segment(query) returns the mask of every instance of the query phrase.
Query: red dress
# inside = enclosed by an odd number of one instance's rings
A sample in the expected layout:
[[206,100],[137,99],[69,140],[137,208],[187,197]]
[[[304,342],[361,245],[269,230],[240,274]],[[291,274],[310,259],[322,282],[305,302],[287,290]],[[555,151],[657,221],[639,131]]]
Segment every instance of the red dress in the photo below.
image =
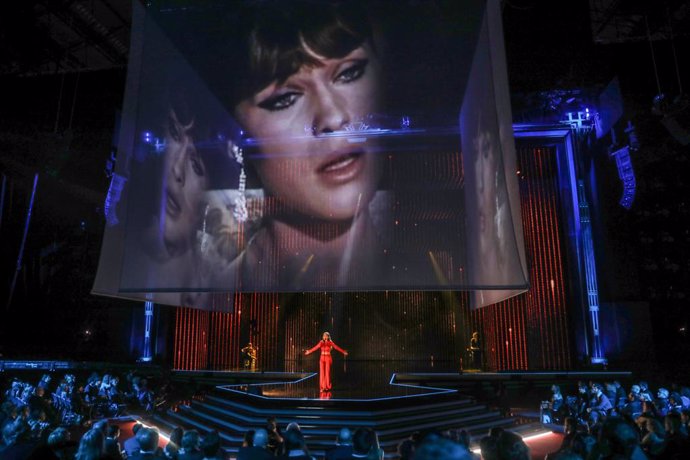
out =
[[333,348],[346,355],[346,351],[339,347],[331,340],[326,341],[321,339],[314,347],[307,351],[307,355],[319,349],[321,350],[320,365],[320,391],[330,391],[332,386],[331,384],[330,373],[332,362],[331,352]]

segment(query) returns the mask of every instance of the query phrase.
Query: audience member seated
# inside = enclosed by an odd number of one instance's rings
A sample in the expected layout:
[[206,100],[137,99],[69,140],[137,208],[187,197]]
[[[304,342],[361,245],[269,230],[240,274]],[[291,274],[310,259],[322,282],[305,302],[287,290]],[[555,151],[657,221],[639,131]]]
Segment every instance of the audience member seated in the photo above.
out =
[[425,437],[421,444],[416,449],[414,457],[415,460],[472,460],[468,450],[459,444],[451,440],[441,436],[434,435],[430,435]]
[[203,454],[200,449],[200,436],[197,430],[190,430],[184,432],[181,443],[181,447],[178,454],[178,460],[200,460],[203,458]]
[[552,385],[551,387],[552,395],[549,402],[549,408],[551,412],[551,420],[556,423],[561,420],[563,415],[562,411],[564,408],[564,400],[559,385]]
[[593,387],[594,393],[594,397],[592,400],[592,404],[587,410],[590,416],[590,421],[594,423],[607,416],[613,407],[607,396],[603,393],[601,384],[594,384]]
[[631,390],[627,396],[626,402],[622,409],[620,410],[621,414],[633,419],[637,418],[641,414],[642,410],[642,405],[640,397],[640,390],[639,385],[632,385]]
[[218,432],[214,430],[207,433],[203,438],[201,445],[201,450],[203,454],[203,460],[224,460],[225,456],[221,449],[221,439]]
[[682,425],[682,421],[680,415],[675,413],[669,413],[664,420],[664,426],[666,433],[666,448],[664,452],[664,458],[677,459],[688,458],[690,451],[690,442],[687,433],[684,433],[681,427]]
[[171,459],[177,459],[183,435],[183,430],[179,427],[175,427],[171,432],[169,437],[169,441],[164,449],[164,454],[166,458]]
[[591,458],[601,458],[643,460],[647,458],[639,446],[639,438],[635,429],[632,425],[621,418],[617,417],[610,417],[604,421],[598,435],[598,439],[590,455]]
[[353,453],[352,444],[352,432],[347,428],[342,428],[339,433],[336,439],[335,446],[326,451],[326,460],[343,460],[350,459]]
[[556,451],[547,455],[545,459],[552,460],[558,454],[566,451],[570,451],[572,442],[574,438],[577,434],[577,420],[572,417],[566,417],[564,421],[564,437],[561,444],[560,448]]
[[141,428],[144,426],[138,423],[135,423],[133,427],[132,426],[133,436],[124,441],[124,450],[128,457],[133,455],[139,452],[140,448],[139,442],[136,435]]
[[105,456],[105,437],[101,431],[97,429],[91,429],[84,434],[81,439],[79,445],[78,450],[75,456],[75,460],[98,460]]
[[614,381],[613,384],[616,390],[616,396],[615,403],[616,409],[620,411],[624,407],[627,402],[627,395],[624,388],[619,381]]
[[136,435],[140,448],[138,453],[128,456],[128,460],[141,460],[160,459],[161,457],[158,450],[159,436],[158,432],[153,429],[143,427],[137,431]]
[[371,432],[372,445],[368,457],[369,460],[383,460],[384,456],[384,451],[381,449],[377,433],[371,428],[366,428]]
[[353,437],[353,451],[352,458],[367,458],[370,451],[371,451],[373,444],[373,438],[370,431],[365,428],[360,427],[354,432]]
[[274,458],[274,455],[267,449],[268,437],[268,432],[264,429],[261,428],[255,431],[253,439],[253,445],[251,446],[241,447],[238,452],[237,460],[264,460]]
[[396,451],[399,459],[402,460],[413,460],[415,451],[415,446],[413,442],[407,439],[398,444]]
[[267,449],[275,455],[279,455],[282,451],[283,439],[282,435],[276,421],[275,417],[269,417],[267,420],[266,430],[268,434],[268,440]]
[[670,410],[669,397],[669,391],[665,388],[659,388],[657,392],[657,398],[655,402],[655,406],[660,417],[664,417],[668,414]]
[[119,442],[119,438],[121,431],[119,425],[109,425],[107,428],[107,434],[105,440],[105,450],[106,454],[110,459],[115,460],[123,460],[122,449]]
[[36,443],[32,442],[29,435],[28,427],[25,422],[18,417],[13,422],[6,424],[2,432],[2,443],[0,443],[0,457],[4,460],[25,460],[36,446]]
[[415,431],[409,438],[402,441],[398,444],[397,448],[397,452],[400,460],[412,460],[414,456],[415,448],[418,441],[419,433]]
[[681,417],[681,421],[682,423],[681,432],[684,428],[685,433],[690,434],[690,409],[685,409],[680,412]]
[[458,443],[468,451],[471,459],[476,460],[480,460],[480,455],[473,453],[470,449],[470,437],[469,433],[465,430],[457,430]]
[[47,444],[54,456],[60,460],[66,460],[74,458],[78,445],[76,442],[71,439],[70,431],[63,427],[59,427],[52,432],[48,437]]
[[528,447],[519,435],[508,431],[503,431],[498,437],[498,460],[530,460],[530,453]]
[[301,429],[300,425],[296,422],[291,422],[287,425],[286,430],[287,431],[294,430],[301,431]]
[[17,417],[17,406],[10,401],[5,401],[0,408],[0,432],[4,428],[6,424],[12,423]]
[[651,418],[646,420],[646,433],[640,442],[640,446],[647,455],[652,458],[656,458],[663,453],[666,446],[664,436],[665,438],[665,430],[661,423],[655,419]]
[[639,381],[640,393],[640,398],[644,401],[652,401],[653,399],[652,394],[646,381],[641,381],[640,383]]
[[278,458],[285,460],[316,460],[309,453],[303,436],[300,430],[294,429],[288,429],[283,437],[284,441],[284,454]]
[[480,442],[479,442],[482,460],[499,460],[498,445],[498,438],[494,436],[485,436],[480,439]]
[[255,434],[255,430],[248,430],[245,434],[243,438],[242,446],[240,447],[246,447],[253,446],[253,439]]

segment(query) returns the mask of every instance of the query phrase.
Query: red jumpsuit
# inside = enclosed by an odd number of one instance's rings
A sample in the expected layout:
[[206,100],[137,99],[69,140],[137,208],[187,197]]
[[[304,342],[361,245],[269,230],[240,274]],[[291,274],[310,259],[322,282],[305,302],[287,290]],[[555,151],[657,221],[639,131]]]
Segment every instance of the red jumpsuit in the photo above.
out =
[[320,389],[322,392],[331,390],[332,385],[331,384],[330,373],[332,362],[331,352],[333,348],[346,355],[346,351],[339,347],[331,340],[326,341],[322,340],[305,353],[309,354],[319,349],[321,350],[320,365]]

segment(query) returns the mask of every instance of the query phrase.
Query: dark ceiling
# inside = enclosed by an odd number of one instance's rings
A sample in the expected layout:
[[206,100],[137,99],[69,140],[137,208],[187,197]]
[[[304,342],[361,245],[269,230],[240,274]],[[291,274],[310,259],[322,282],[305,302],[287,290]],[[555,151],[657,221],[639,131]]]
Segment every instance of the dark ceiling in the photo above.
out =
[[9,8],[5,6],[0,31],[0,74],[25,75],[34,75],[109,69],[126,66],[129,48],[131,17],[131,2],[124,0],[30,0],[13,3]]

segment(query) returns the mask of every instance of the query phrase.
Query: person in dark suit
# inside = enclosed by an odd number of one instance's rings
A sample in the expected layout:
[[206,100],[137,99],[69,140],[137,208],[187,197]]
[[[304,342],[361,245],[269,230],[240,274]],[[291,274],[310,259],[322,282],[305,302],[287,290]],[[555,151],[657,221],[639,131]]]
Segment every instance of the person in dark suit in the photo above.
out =
[[353,451],[352,442],[352,432],[347,428],[342,428],[340,431],[336,440],[336,445],[326,452],[326,460],[341,460],[350,459]]
[[353,439],[353,452],[351,456],[352,459],[358,459],[367,458],[369,453],[372,449],[374,443],[373,432],[365,428],[360,427],[354,432]]
[[278,458],[282,460],[314,460],[314,458],[310,455],[301,431],[294,429],[286,431],[284,438],[285,453]]
[[201,450],[203,454],[203,460],[225,460],[225,455],[221,448],[221,439],[219,434],[215,429],[206,433],[201,443]]
[[178,455],[178,460],[202,460],[204,456],[200,449],[200,437],[198,431],[194,430],[184,432],[181,443],[181,448]]
[[119,437],[121,431],[119,425],[108,425],[107,430],[105,441],[105,452],[107,456],[111,459],[116,460],[123,460],[122,451],[119,442]]
[[125,440],[124,445],[124,449],[128,457],[138,452],[140,448],[136,435],[143,425],[136,423],[132,428],[134,436]]
[[128,460],[144,460],[161,459],[158,449],[159,435],[156,430],[142,427],[138,431],[136,437],[139,443],[140,449],[138,453],[128,456]]
[[255,431],[253,439],[253,445],[251,446],[241,447],[238,452],[237,460],[264,460],[274,458],[274,455],[267,449],[268,437],[268,433],[265,429],[261,428]]

